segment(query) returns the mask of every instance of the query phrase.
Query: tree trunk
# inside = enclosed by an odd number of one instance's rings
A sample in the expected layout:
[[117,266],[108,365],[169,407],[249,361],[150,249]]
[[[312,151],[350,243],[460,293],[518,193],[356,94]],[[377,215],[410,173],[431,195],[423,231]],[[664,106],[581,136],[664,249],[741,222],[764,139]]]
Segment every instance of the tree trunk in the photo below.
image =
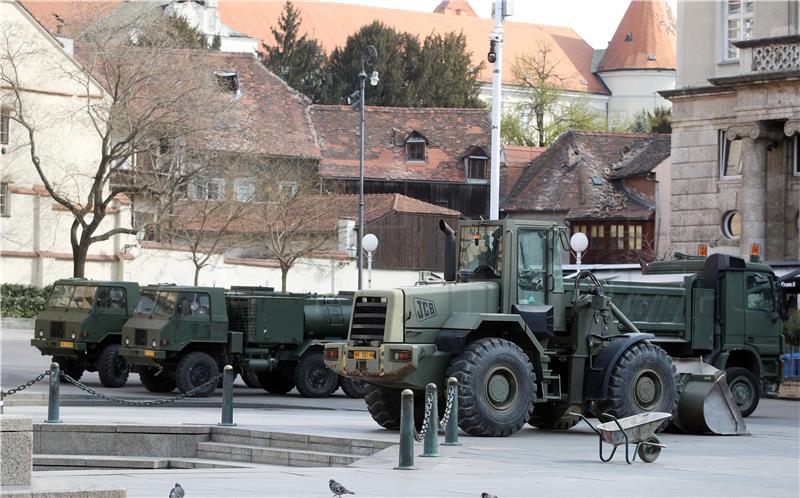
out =
[[544,130],[544,114],[538,110],[536,113],[537,130],[538,134],[538,147],[544,147],[545,143]]
[[85,277],[85,266],[89,248],[89,244],[83,240],[77,245],[73,245],[73,277],[80,278]]
[[202,268],[202,267],[197,265],[195,266],[194,279],[194,286],[198,286],[199,278],[199,274]]
[[282,273],[281,278],[281,290],[282,294],[287,292],[287,278],[288,272],[290,268],[288,267],[283,267],[282,265],[281,270]]

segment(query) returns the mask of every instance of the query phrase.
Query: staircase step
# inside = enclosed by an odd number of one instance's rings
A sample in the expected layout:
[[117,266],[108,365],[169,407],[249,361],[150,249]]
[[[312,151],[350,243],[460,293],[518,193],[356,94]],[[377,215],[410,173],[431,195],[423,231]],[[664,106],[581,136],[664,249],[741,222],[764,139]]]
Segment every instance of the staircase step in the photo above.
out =
[[250,467],[245,464],[234,464],[222,463],[218,461],[199,458],[149,457],[114,456],[81,455],[37,454],[33,456],[33,466],[37,471],[52,470],[63,470],[83,468],[88,469],[185,469],[208,468],[237,468]]
[[252,462],[252,463],[304,467],[337,467],[346,466],[358,460],[359,456],[348,454],[332,452],[302,450],[291,448],[268,447],[225,443],[219,442],[199,442],[197,449],[198,458],[229,461]]
[[269,448],[294,449],[307,451],[332,453],[363,456],[369,456],[392,445],[392,443],[377,441],[298,434],[261,431],[236,428],[214,428],[211,434],[211,441],[237,445]]

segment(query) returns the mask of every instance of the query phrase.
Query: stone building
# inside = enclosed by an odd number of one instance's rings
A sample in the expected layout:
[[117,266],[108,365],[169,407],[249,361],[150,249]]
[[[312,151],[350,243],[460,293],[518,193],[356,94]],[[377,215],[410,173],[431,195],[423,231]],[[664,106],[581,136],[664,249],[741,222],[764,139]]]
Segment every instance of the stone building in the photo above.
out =
[[748,257],[756,244],[763,258],[772,261],[797,258],[800,250],[798,242],[798,210],[800,206],[800,167],[798,163],[798,134],[800,130],[800,47],[798,2],[785,0],[766,2],[730,0],[721,2],[709,1],[683,2],[678,3],[678,84],[675,90],[662,92],[673,104],[671,238],[673,249],[696,254],[701,243],[709,246],[709,252],[719,252]]

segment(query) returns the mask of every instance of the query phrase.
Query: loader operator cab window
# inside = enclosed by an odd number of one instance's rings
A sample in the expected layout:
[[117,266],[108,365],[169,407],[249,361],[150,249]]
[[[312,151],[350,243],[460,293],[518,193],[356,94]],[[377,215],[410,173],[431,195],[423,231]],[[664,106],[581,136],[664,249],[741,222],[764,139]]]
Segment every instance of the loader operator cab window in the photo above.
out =
[[519,243],[517,262],[517,304],[545,304],[545,294],[547,282],[546,274],[547,264],[547,232],[543,230],[520,230],[518,235]]
[[500,278],[502,271],[502,261],[503,245],[502,241],[503,227],[495,225],[483,225],[479,226],[463,226],[460,231],[459,242],[460,253],[459,262],[459,277],[470,279],[487,279]]

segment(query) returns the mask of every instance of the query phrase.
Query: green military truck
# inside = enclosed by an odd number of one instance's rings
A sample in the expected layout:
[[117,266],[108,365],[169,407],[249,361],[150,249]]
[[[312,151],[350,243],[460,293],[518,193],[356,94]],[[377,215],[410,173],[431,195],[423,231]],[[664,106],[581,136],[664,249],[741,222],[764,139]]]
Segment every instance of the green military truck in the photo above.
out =
[[604,288],[606,293],[640,331],[654,334],[653,341],[674,358],[702,358],[707,363],[725,372],[731,393],[745,418],[756,409],[762,392],[776,392],[781,379],[780,358],[782,351],[783,314],[780,281],[770,266],[722,254],[714,254],[706,259],[685,257],[671,261],[649,263],[643,273],[653,275],[683,275],[682,281],[674,283],[606,282]]
[[[120,352],[136,369],[144,386],[152,392],[169,392],[176,388],[182,393],[192,390],[216,376],[225,364],[231,364],[245,379],[254,372],[263,388],[271,393],[284,394],[295,388],[306,397],[327,397],[340,386],[350,396],[363,395],[362,386],[338,376],[325,367],[322,357],[322,346],[328,342],[345,338],[353,297],[342,295],[332,297],[275,293],[271,289],[242,287],[226,292],[223,288],[159,285],[142,287],[140,300],[133,315],[123,328],[123,346]],[[211,385],[197,393],[202,396],[208,396],[216,386]]]
[[75,278],[56,281],[44,309],[35,319],[34,334],[31,344],[40,350],[43,355],[52,356],[54,361],[58,362],[63,371],[75,379],[79,379],[85,371],[97,371],[102,384],[107,387],[121,387],[126,383],[129,373],[129,365],[119,353],[123,325],[132,314],[139,299],[139,287],[137,283],[120,281],[109,282]]

